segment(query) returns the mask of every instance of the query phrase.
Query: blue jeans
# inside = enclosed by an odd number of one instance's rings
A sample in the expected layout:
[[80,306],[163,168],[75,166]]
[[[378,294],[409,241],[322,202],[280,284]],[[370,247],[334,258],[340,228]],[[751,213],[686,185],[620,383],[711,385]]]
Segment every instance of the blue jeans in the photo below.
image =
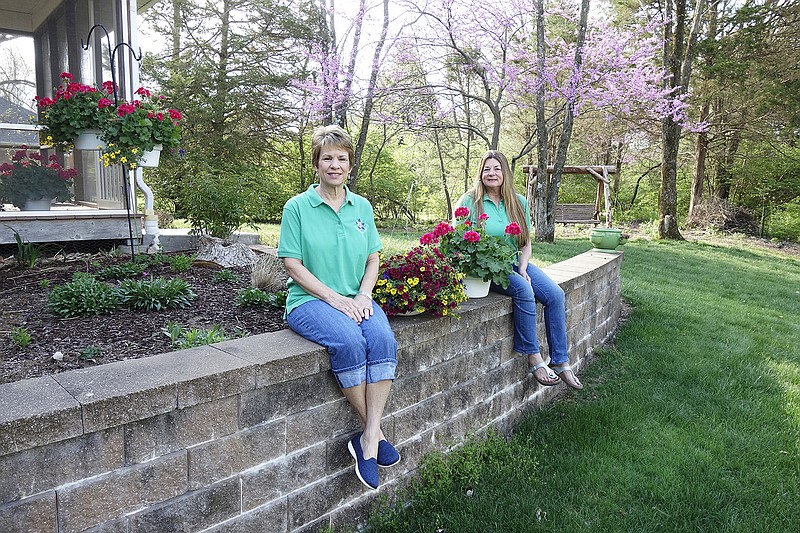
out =
[[527,268],[530,284],[518,272],[518,267],[514,266],[514,271],[509,278],[510,283],[506,290],[492,282],[491,290],[511,297],[513,305],[514,335],[514,351],[523,354],[540,353],[536,330],[536,301],[544,305],[544,323],[552,364],[561,364],[569,361],[566,333],[565,303],[563,289],[535,265],[529,264]]
[[311,300],[293,309],[286,319],[290,328],[300,335],[327,348],[332,369],[340,388],[348,388],[357,386],[364,382],[371,383],[395,378],[397,343],[387,318],[380,306],[373,302],[373,316],[358,324],[351,318],[321,300]]

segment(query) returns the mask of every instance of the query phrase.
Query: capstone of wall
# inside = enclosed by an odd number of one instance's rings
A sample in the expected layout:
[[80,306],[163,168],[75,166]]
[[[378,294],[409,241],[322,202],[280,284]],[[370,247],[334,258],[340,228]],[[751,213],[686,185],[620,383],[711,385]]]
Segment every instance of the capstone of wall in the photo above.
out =
[[[424,454],[456,445],[468,434],[492,428],[506,435],[523,415],[552,398],[562,386],[541,388],[527,373],[527,360],[512,351],[512,311],[510,298],[495,294],[464,303],[460,318],[421,316],[391,319],[399,345],[397,377],[384,413],[383,430],[403,455],[400,465],[381,470],[381,488],[369,491],[356,478],[346,443],[358,429],[357,419],[334,382],[325,350],[288,330],[0,385],[0,532],[74,533],[88,531],[136,533],[206,531],[217,533],[316,531],[329,525],[337,529],[363,522],[383,497],[391,497],[414,477]],[[572,364],[579,370],[598,346],[614,335],[620,313],[620,254],[587,252],[544,269],[566,292],[568,335]],[[539,336],[546,345],[540,312]]]

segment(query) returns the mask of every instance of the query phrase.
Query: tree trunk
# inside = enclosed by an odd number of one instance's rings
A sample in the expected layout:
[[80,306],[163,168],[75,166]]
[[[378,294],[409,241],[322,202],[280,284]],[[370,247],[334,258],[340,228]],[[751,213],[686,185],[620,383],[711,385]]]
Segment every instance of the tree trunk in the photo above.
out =
[[[690,218],[695,214],[695,210],[703,201],[704,186],[706,181],[706,163],[708,151],[708,134],[705,130],[698,133],[696,141],[695,158],[695,164],[690,202],[688,216]],[[709,113],[709,105],[706,101],[701,108],[700,120],[705,122]]]
[[[555,225],[553,213],[557,202],[560,183],[570,144],[574,121],[574,101],[567,101],[564,121],[555,155],[552,172],[549,176],[549,181],[547,187],[545,207],[547,213],[544,226],[540,229],[537,225],[536,232],[536,240],[550,242],[554,240]],[[583,49],[588,21],[589,0],[582,0],[581,4],[577,38],[575,44],[576,48],[574,58],[574,69],[576,73],[580,73],[583,60]]]
[[[696,0],[693,24],[688,36],[686,36],[687,0],[668,0],[665,4],[664,45],[663,64],[670,75],[665,82],[666,86],[673,89],[673,97],[680,97],[686,92],[690,79],[695,46],[698,37],[704,0]],[[677,221],[677,164],[681,126],[672,115],[662,118],[662,151],[661,182],[659,192],[659,213],[658,238],[682,240]]]
[[[379,40],[374,51],[370,77],[358,139],[355,148],[355,155],[351,171],[350,186],[354,192],[357,190],[357,179],[360,166],[361,158],[367,139],[367,135],[371,117],[371,112],[374,106],[374,98],[377,81],[378,72],[380,67],[380,57],[387,37],[389,20],[389,0],[383,0],[384,14],[382,30]],[[362,8],[365,1],[362,0]]]
[[537,71],[539,82],[536,92],[537,155],[537,167],[535,183],[532,190],[533,198],[532,206],[534,215],[535,237],[536,241],[545,240],[548,225],[553,226],[553,217],[548,222],[546,204],[546,185],[548,177],[548,134],[545,113],[545,94],[544,77],[546,58],[544,16],[543,0],[536,0],[537,64]]
[[439,136],[439,130],[434,128],[434,136],[435,144],[439,161],[440,173],[441,178],[446,201],[447,213],[447,219],[452,219],[453,214],[452,201],[449,191],[445,164],[440,141]]

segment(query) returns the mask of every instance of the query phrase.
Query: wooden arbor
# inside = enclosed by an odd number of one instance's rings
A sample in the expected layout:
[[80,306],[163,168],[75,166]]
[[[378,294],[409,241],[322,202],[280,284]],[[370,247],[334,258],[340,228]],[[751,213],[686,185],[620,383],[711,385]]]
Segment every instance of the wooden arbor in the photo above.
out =
[[[597,186],[595,204],[556,204],[554,218],[555,223],[574,224],[598,224],[602,222],[600,218],[601,210],[601,197],[603,201],[606,228],[612,226],[612,212],[610,194],[610,184],[609,175],[617,173],[617,167],[612,165],[595,165],[593,166],[564,166],[562,173],[567,174],[588,175],[595,179]],[[523,170],[527,176],[527,186],[526,190],[531,191],[535,184],[537,167],[533,165],[524,165]],[[552,174],[554,167],[548,166],[548,174]]]

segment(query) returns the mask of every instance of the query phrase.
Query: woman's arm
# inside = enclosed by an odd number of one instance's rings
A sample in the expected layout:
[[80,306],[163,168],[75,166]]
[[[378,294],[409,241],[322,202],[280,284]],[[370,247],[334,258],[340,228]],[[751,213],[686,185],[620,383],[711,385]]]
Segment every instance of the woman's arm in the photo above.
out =
[[518,270],[520,275],[528,281],[530,282],[530,279],[527,273],[527,269],[531,256],[532,252],[532,248],[530,238],[525,245],[519,249],[518,256],[519,266]]
[[[365,296],[358,297],[359,301],[339,294],[323,283],[306,268],[300,259],[285,257],[283,260],[287,273],[292,279],[296,283],[309,294],[327,303],[348,316],[358,323],[368,315],[364,308],[368,307],[368,313],[372,313],[371,300],[368,306],[364,305]],[[377,265],[376,265],[369,290],[371,290],[377,278]],[[370,265],[368,257],[367,268]],[[365,284],[362,280],[362,289]]]

